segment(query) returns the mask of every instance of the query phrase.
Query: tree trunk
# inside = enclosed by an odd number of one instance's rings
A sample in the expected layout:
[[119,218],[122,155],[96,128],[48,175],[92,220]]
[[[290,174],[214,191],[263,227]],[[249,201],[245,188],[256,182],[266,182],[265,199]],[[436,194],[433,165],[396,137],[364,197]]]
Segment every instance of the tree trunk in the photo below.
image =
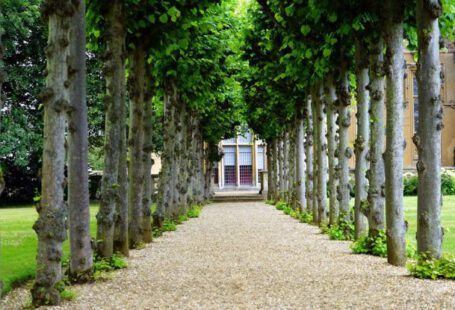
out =
[[297,162],[297,181],[296,179],[297,187],[297,202],[300,210],[302,211],[306,210],[307,205],[306,198],[306,189],[305,185],[306,181],[306,176],[305,151],[304,146],[305,142],[304,131],[304,119],[302,115],[301,107],[299,107],[297,111],[297,133],[296,138]]
[[188,183],[188,156],[187,137],[189,128],[188,125],[190,121],[186,106],[182,101],[180,97],[175,103],[176,105],[177,127],[177,135],[175,147],[176,161],[175,171],[174,172],[177,186],[175,188],[176,199],[175,199],[170,216],[173,218],[177,219],[179,215],[186,213],[187,205]]
[[152,242],[151,210],[152,202],[152,176],[151,172],[152,168],[153,135],[153,109],[152,105],[153,93],[153,81],[150,73],[152,68],[148,67],[146,75],[147,77],[144,102],[143,127],[144,136],[143,153],[143,197],[142,201],[143,205],[143,222],[142,224],[143,240],[146,244]]
[[369,120],[368,116],[369,106],[369,94],[367,88],[369,83],[368,68],[368,59],[367,50],[365,47],[365,42],[361,39],[356,39],[356,55],[355,53],[356,65],[357,95],[357,137],[355,143],[355,158],[356,162],[355,167],[355,203],[354,207],[355,217],[355,240],[367,235],[367,220],[362,210],[362,206],[366,204],[368,187],[367,182],[366,173],[368,169],[368,163],[367,159],[369,135]]
[[88,129],[86,95],[86,76],[85,45],[86,41],[85,32],[85,2],[81,0],[72,19],[70,39],[70,51],[69,66],[73,75],[68,77],[71,84],[69,89],[70,95],[71,108],[68,112],[68,196],[70,253],[69,274],[71,282],[82,283],[92,280],[92,271],[93,265],[90,226],[89,192],[88,185]]
[[66,124],[65,115],[70,105],[69,91],[66,82],[69,78],[68,73],[69,69],[67,61],[70,52],[69,41],[69,31],[74,10],[73,4],[69,1],[63,1],[59,7],[55,7],[53,1],[44,1],[43,15],[48,21],[48,46],[46,47],[47,69],[46,87],[40,95],[44,108],[44,130],[42,168],[42,189],[40,205],[37,207],[38,219],[33,226],[38,238],[38,250],[36,258],[36,278],[32,290],[33,305],[37,307],[44,305],[57,305],[60,301],[60,293],[57,286],[62,279],[62,246],[67,237],[66,233],[67,225],[67,212],[64,200],[64,189],[66,181],[64,176],[65,160],[65,132]]
[[107,7],[104,17],[106,24],[106,32],[104,36],[106,47],[104,54],[104,73],[106,81],[106,94],[104,99],[106,110],[104,152],[104,168],[101,186],[100,207],[97,216],[97,256],[104,258],[110,258],[113,253],[114,227],[114,218],[117,199],[119,192],[118,180],[119,158],[120,155],[119,144],[121,134],[120,125],[120,114],[123,102],[122,93],[125,85],[124,78],[125,71],[124,62],[125,30],[122,22],[123,18],[123,1],[115,0]]
[[135,49],[131,52],[129,59],[129,70],[128,87],[130,102],[130,111],[129,140],[128,142],[129,148],[128,185],[129,225],[129,246],[133,249],[141,245],[143,241],[143,205],[142,201],[143,195],[143,163],[144,131],[144,100],[145,72],[145,61],[146,53],[142,44],[138,44]]
[[387,47],[386,62],[387,60],[386,73],[386,108],[387,110],[385,167],[386,181],[386,207],[388,262],[393,265],[400,266],[404,266],[406,262],[406,242],[405,238],[406,228],[403,209],[403,158],[404,148],[403,125],[404,105],[403,98],[404,58],[402,42],[403,38],[403,27],[404,1],[391,0],[387,0],[385,13],[387,17],[386,26],[385,42]]
[[311,100],[309,96],[306,100],[306,105],[304,111],[304,116],[307,120],[306,133],[305,145],[306,151],[305,150],[306,156],[306,169],[307,167],[306,175],[307,173],[306,182],[306,200],[307,204],[306,209],[309,213],[313,211],[313,195],[314,197],[313,186],[314,172],[313,170],[314,166],[313,160],[314,162],[313,145],[313,119],[311,105]]
[[349,128],[351,124],[351,111],[350,107],[351,103],[351,96],[349,90],[349,86],[348,71],[345,64],[342,66],[337,93],[339,107],[338,108],[339,146],[338,150],[339,168],[338,166],[339,176],[338,196],[340,216],[339,221],[347,222],[351,222],[350,205],[350,189],[351,187],[349,183],[349,160],[352,156],[352,151],[349,145]]
[[281,200],[285,200],[285,173],[284,152],[284,135],[282,135],[278,141],[278,157],[279,185],[279,199]]
[[287,130],[286,129],[283,135],[283,157],[282,155],[283,163],[283,181],[284,187],[283,194],[283,198],[286,202],[290,202],[290,176],[289,171],[290,171],[289,167],[290,163],[290,156],[289,148],[290,150],[289,141],[289,134]]
[[336,135],[337,128],[336,124],[337,120],[337,112],[335,106],[335,102],[336,98],[335,89],[333,82],[333,77],[329,76],[326,81],[325,90],[325,95],[327,114],[327,128],[328,154],[329,182],[328,180],[329,203],[330,208],[329,213],[329,225],[334,226],[338,224],[339,212],[339,203],[337,199],[338,175],[336,169],[338,162],[336,148],[337,144]]
[[427,253],[436,259],[441,256],[441,247],[443,234],[440,219],[440,214],[442,201],[441,190],[441,136],[443,113],[440,94],[441,90],[441,80],[440,75],[441,69],[439,55],[439,29],[438,20],[442,12],[441,0],[417,0],[417,21],[419,44],[419,68],[417,76],[418,82],[419,118],[417,133],[413,139],[418,150],[419,158],[417,165],[418,177],[418,201],[417,244],[419,253]]
[[384,77],[383,54],[383,40],[380,38],[370,45],[370,80],[369,89],[371,97],[370,118],[370,147],[369,152],[370,168],[368,174],[369,183],[368,200],[368,205],[365,211],[368,218],[369,236],[374,238],[378,236],[379,232],[384,230],[384,218],[385,177],[383,153],[384,149],[385,135],[384,96]]
[[271,194],[271,198],[269,198],[275,202],[275,203],[279,200],[278,195],[278,159],[277,138],[273,138],[275,139],[272,139],[270,147],[271,147],[271,161],[270,170],[271,168],[269,179],[271,179],[271,187],[267,190],[269,190]]
[[317,93],[318,98],[316,107],[317,117],[316,119],[317,123],[317,134],[316,138],[318,142],[318,150],[317,154],[318,170],[317,180],[318,186],[317,194],[318,204],[318,222],[319,226],[326,226],[328,223],[327,191],[327,172],[328,168],[327,149],[327,140],[326,135],[327,131],[326,126],[326,105],[325,100],[323,97],[323,87],[321,85]]
[[164,99],[163,138],[162,167],[159,182],[159,195],[156,214],[154,217],[154,224],[160,224],[155,219],[162,219],[167,216],[170,208],[173,203],[176,185],[176,181],[174,177],[175,163],[176,154],[175,156],[176,130],[177,132],[175,117],[176,113],[174,103],[177,99],[178,94],[174,80],[169,80],[165,82]]
[[313,207],[313,221],[316,225],[320,223],[319,216],[319,194],[318,189],[319,178],[318,180],[320,167],[319,158],[320,146],[321,142],[319,139],[318,126],[319,126],[317,106],[320,104],[320,100],[318,92],[318,86],[315,86],[312,91],[311,99],[312,119],[313,128],[312,133],[313,149],[313,153],[314,159],[312,163],[313,167],[313,187],[312,191]]
[[122,106],[119,112],[120,118],[119,157],[118,170],[118,196],[116,202],[116,210],[114,234],[114,251],[121,254],[127,258],[129,255],[129,245],[128,222],[129,222],[128,215],[129,211],[128,204],[128,165],[127,156],[128,158],[127,149],[127,105],[125,99],[125,87],[122,92]]

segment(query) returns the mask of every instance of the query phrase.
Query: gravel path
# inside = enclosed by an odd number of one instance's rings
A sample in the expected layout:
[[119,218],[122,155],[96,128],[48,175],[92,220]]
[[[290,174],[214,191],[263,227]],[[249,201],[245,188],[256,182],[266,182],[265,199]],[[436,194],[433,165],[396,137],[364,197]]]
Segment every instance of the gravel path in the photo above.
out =
[[[303,224],[262,203],[226,203],[210,205],[204,209],[199,219],[193,219],[180,226],[176,232],[167,233],[145,249],[131,252],[128,269],[115,273],[113,280],[73,288],[79,294],[77,299],[54,309],[364,309],[455,309],[455,282],[420,280],[408,277],[406,269],[389,266],[383,258],[351,254],[348,242],[331,241],[315,227]],[[10,300],[24,294],[20,290],[9,295]]]

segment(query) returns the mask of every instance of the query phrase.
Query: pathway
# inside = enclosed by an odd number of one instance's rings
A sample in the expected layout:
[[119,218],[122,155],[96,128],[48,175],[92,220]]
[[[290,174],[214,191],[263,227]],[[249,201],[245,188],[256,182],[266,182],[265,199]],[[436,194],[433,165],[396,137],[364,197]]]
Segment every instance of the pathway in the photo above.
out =
[[142,250],[133,252],[129,261],[129,268],[116,273],[112,280],[74,288],[79,297],[75,300],[55,309],[365,309],[455,309],[455,282],[419,280],[409,277],[405,269],[389,266],[383,258],[351,254],[349,242],[331,241],[315,227],[303,224],[262,203],[225,203],[206,206],[199,219],[193,219],[178,227],[176,232],[167,233]]

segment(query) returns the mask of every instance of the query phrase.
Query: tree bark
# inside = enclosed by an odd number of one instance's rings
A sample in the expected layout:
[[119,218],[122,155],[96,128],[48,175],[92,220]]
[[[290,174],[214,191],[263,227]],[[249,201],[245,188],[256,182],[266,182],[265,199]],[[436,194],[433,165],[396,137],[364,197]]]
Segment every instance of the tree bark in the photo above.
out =
[[283,197],[286,202],[290,202],[290,157],[289,134],[287,130],[283,133],[283,157],[282,155],[283,163],[283,182],[284,186]]
[[367,220],[362,210],[362,206],[366,204],[368,188],[366,175],[368,168],[367,153],[368,155],[369,127],[369,120],[368,116],[369,106],[369,93],[367,89],[369,82],[368,55],[365,46],[365,41],[357,37],[355,46],[356,50],[355,56],[356,64],[357,96],[357,135],[354,147],[355,149],[355,200],[354,208],[355,216],[355,238],[356,240],[368,234],[367,227]]
[[102,258],[110,258],[113,254],[114,230],[114,221],[116,204],[119,193],[118,175],[120,151],[119,148],[119,140],[121,135],[120,124],[120,114],[123,102],[122,92],[125,86],[124,77],[125,72],[124,61],[125,33],[123,21],[123,1],[119,0],[114,0],[106,9],[103,13],[106,24],[106,32],[104,35],[106,50],[103,55],[104,59],[104,73],[106,81],[106,94],[104,99],[106,110],[104,152],[104,168],[101,187],[100,207],[97,216],[97,255]]
[[306,159],[304,146],[305,142],[304,130],[304,119],[302,114],[301,107],[299,107],[296,112],[297,112],[297,132],[296,139],[297,163],[297,178],[296,182],[297,186],[297,203],[301,211],[305,211],[307,206],[306,197],[306,189],[305,185],[306,181],[306,165],[305,161]]
[[338,161],[336,149],[337,144],[336,135],[337,128],[336,124],[337,120],[337,110],[335,106],[336,95],[335,92],[335,87],[333,81],[333,76],[327,76],[325,88],[325,95],[327,114],[327,125],[328,157],[329,179],[328,183],[329,201],[329,225],[334,226],[338,224],[339,212],[339,203],[337,199],[338,175],[335,167],[338,165]]
[[311,105],[311,98],[309,95],[306,100],[306,105],[304,111],[304,116],[307,121],[306,132],[305,146],[306,150],[306,169],[307,167],[306,176],[306,200],[307,204],[306,209],[309,213],[313,211],[313,198],[314,194],[313,189],[314,169],[313,139],[313,119]]
[[323,97],[323,87],[321,83],[317,93],[318,98],[316,107],[317,117],[316,116],[317,123],[316,138],[318,142],[317,162],[318,162],[317,186],[318,214],[318,222],[319,226],[324,226],[328,224],[327,190],[327,172],[328,168],[327,149],[327,140],[326,135],[327,131],[326,124],[326,105],[325,100]]
[[403,154],[405,141],[403,135],[403,117],[404,105],[403,98],[404,58],[402,42],[403,38],[403,27],[404,1],[391,0],[387,0],[385,13],[387,17],[386,26],[385,42],[387,47],[386,62],[387,60],[386,71],[386,107],[387,111],[386,130],[386,144],[385,163],[386,185],[386,210],[388,261],[391,265],[404,266],[406,262],[406,241],[405,239],[406,227],[404,219],[403,202]]
[[88,183],[88,129],[86,95],[86,72],[85,49],[86,42],[85,27],[85,1],[79,1],[76,11],[72,19],[70,37],[70,46],[69,71],[73,73],[69,78],[71,84],[69,89],[70,95],[71,108],[68,112],[68,196],[70,253],[69,274],[71,282],[82,283],[92,280],[93,265],[90,226],[89,192]]
[[348,72],[346,64],[342,64],[341,72],[339,82],[337,89],[338,107],[339,146],[338,150],[339,168],[338,166],[339,176],[338,196],[340,216],[339,221],[347,222],[351,222],[350,205],[350,189],[351,187],[349,183],[349,160],[352,156],[352,150],[349,146],[349,128],[351,124],[351,111],[350,107],[351,103],[351,96],[349,90],[349,85]]
[[383,155],[385,138],[384,94],[384,75],[383,52],[383,40],[380,38],[370,45],[370,80],[369,89],[371,97],[370,118],[370,147],[369,152],[370,168],[368,174],[369,185],[368,196],[368,205],[365,211],[368,219],[369,236],[374,238],[378,236],[379,232],[384,230],[385,203],[384,199],[385,195],[385,176]]
[[129,248],[134,249],[141,245],[143,241],[143,205],[142,201],[143,195],[143,163],[144,131],[144,107],[145,65],[145,60],[146,54],[143,44],[137,44],[135,49],[131,53],[129,57],[129,69],[128,88],[130,100],[130,112],[129,139],[128,143],[129,149],[128,182],[129,228]]
[[279,187],[280,191],[279,192],[279,196],[280,200],[285,200],[285,187],[286,189],[285,180],[285,173],[284,152],[284,133],[280,138],[278,142],[278,164],[279,170],[278,168],[279,174]]
[[40,203],[37,207],[38,219],[33,226],[38,238],[38,250],[36,260],[36,279],[31,291],[33,306],[38,307],[42,305],[56,305],[60,303],[60,293],[57,286],[62,279],[62,246],[67,237],[66,231],[67,227],[67,212],[64,200],[64,189],[66,181],[64,176],[65,160],[65,143],[66,113],[70,105],[69,91],[67,85],[69,68],[67,61],[70,52],[69,39],[69,31],[74,11],[74,7],[71,1],[63,1],[57,7],[53,1],[45,1],[43,5],[43,15],[48,21],[48,44],[46,48],[47,68],[46,86],[40,96],[44,107],[44,130],[42,168],[42,190]]
[[116,202],[116,210],[114,230],[114,243],[113,247],[115,252],[127,257],[129,256],[129,245],[128,222],[129,222],[128,215],[129,211],[128,204],[128,163],[127,159],[128,155],[127,149],[127,104],[125,98],[125,88],[123,88],[122,95],[122,106],[119,112],[120,119],[119,123],[120,127],[119,148],[118,179],[118,196]]
[[151,210],[152,202],[152,176],[151,172],[152,168],[153,135],[153,109],[152,105],[153,93],[153,80],[151,76],[151,68],[148,66],[146,75],[147,77],[144,102],[143,127],[144,136],[143,153],[143,197],[142,201],[143,205],[143,221],[142,226],[143,238],[143,242],[148,243],[152,242]]
[[312,202],[313,210],[313,221],[316,225],[320,223],[319,216],[319,194],[318,189],[319,178],[318,180],[320,167],[319,159],[320,145],[321,141],[319,139],[318,126],[319,126],[317,105],[318,107],[320,99],[319,97],[318,90],[319,86],[314,86],[312,90],[311,98],[312,120],[313,128],[312,133],[313,149],[313,153],[314,159],[312,163],[313,167],[313,185],[312,194],[313,204]]
[[435,258],[439,258],[442,251],[441,247],[443,235],[440,219],[440,214],[442,201],[441,188],[441,137],[443,113],[440,92],[441,86],[439,50],[439,29],[438,20],[442,12],[441,0],[418,0],[416,9],[417,17],[419,59],[417,76],[418,86],[419,120],[417,132],[413,139],[418,150],[419,158],[417,165],[418,177],[418,200],[417,243],[418,253],[426,253]]

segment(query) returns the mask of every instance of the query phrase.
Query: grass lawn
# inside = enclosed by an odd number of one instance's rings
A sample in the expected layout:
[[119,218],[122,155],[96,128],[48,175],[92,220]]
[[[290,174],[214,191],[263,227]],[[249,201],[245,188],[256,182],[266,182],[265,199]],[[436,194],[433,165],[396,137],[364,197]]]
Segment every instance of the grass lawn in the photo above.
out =
[[[443,204],[441,212],[441,219],[442,225],[444,229],[443,248],[443,252],[448,253],[455,256],[455,196],[445,196],[443,200]],[[416,228],[417,201],[417,197],[405,197],[405,217],[408,222],[408,228],[407,239],[415,245],[416,245]]]
[[[0,209],[0,276],[5,285],[5,291],[10,290],[13,283],[31,278],[34,274],[35,270],[36,242],[36,235],[32,228],[32,226],[37,217],[36,211],[29,206],[18,208],[10,208]],[[442,211],[442,224],[445,229],[445,233],[443,246],[444,252],[455,255],[455,196],[445,196]],[[416,211],[417,197],[405,197],[405,216],[409,224],[407,239],[415,244],[416,222]],[[93,205],[91,208],[91,231],[93,236],[95,235],[97,206]],[[64,251],[66,258],[69,253],[69,245],[67,240],[64,245]]]
[[[30,206],[14,208],[4,208],[0,209],[0,277],[4,283],[4,292],[9,291],[13,283],[17,282],[21,282],[30,278],[35,274],[35,263],[37,243],[36,234],[32,227],[37,218],[37,214],[34,208]],[[91,206],[91,231],[93,237],[96,233],[96,220],[97,206]],[[64,242],[64,252],[66,258],[69,254],[69,241]]]

